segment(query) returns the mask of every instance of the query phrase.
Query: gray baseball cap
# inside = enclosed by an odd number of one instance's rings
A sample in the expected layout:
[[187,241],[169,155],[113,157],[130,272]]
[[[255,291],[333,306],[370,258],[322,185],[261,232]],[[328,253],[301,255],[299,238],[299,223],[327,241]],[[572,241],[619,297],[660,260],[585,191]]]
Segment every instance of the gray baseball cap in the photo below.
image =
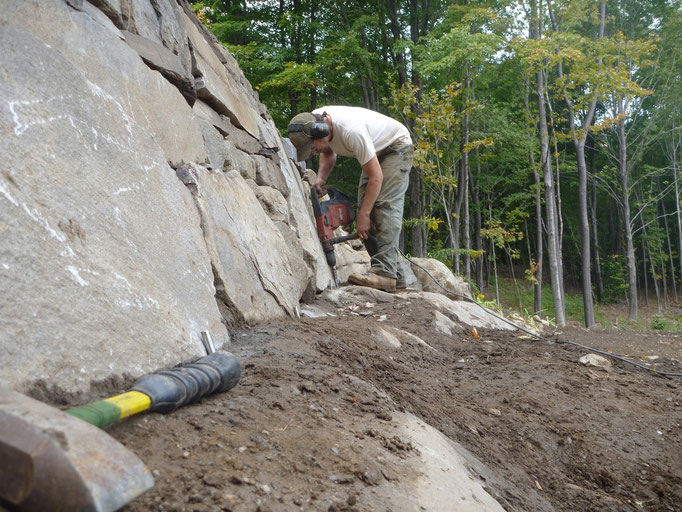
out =
[[313,135],[311,132],[311,128],[316,119],[314,115],[306,112],[307,113],[301,113],[292,118],[288,126],[288,132],[290,140],[296,148],[297,152],[297,161],[303,161],[309,158],[311,154],[311,150]]

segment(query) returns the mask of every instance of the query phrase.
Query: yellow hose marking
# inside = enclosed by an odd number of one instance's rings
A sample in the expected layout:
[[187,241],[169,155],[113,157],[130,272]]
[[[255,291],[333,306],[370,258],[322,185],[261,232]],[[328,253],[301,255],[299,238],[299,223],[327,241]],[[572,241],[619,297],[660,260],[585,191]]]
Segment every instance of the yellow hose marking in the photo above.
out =
[[115,404],[120,409],[121,413],[120,418],[124,418],[144,411],[150,407],[151,403],[150,397],[143,393],[136,391],[132,391],[109,398],[104,400]]

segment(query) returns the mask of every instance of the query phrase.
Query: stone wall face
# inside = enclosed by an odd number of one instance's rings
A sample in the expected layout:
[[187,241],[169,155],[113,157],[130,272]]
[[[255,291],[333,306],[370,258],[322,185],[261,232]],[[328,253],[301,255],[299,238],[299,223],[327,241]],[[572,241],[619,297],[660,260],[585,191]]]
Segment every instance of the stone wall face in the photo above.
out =
[[232,58],[199,22],[183,0],[5,0],[0,15],[0,324],[0,384],[26,391],[40,378],[66,392],[87,392],[91,382],[124,375],[135,376],[203,354],[199,332],[209,330],[218,347],[229,345],[229,322],[249,323],[294,314],[303,292],[326,288],[332,279],[316,236],[308,202],[309,184],[302,182],[300,169],[288,158],[276,127]]

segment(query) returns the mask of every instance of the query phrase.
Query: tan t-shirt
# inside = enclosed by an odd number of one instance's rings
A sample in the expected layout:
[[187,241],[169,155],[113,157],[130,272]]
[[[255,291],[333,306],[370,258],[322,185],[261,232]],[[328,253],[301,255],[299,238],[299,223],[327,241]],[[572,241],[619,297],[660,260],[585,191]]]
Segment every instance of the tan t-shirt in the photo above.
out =
[[326,106],[313,111],[314,114],[328,113],[332,120],[333,130],[333,136],[329,144],[331,148],[337,155],[356,158],[362,166],[374,157],[377,152],[382,150],[395,142],[411,143],[409,131],[403,124],[389,117],[374,111],[359,107],[337,106]]

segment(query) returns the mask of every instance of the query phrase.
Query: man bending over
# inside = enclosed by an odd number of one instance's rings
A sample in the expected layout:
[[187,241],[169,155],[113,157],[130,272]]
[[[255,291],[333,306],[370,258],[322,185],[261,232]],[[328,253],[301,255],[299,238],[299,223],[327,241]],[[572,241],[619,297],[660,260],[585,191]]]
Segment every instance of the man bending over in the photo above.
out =
[[413,148],[409,132],[403,124],[382,114],[359,107],[335,106],[326,106],[309,113],[302,113],[294,117],[288,126],[289,137],[297,149],[298,161],[306,160],[310,155],[320,154],[319,167],[315,187],[320,195],[324,194],[323,188],[335,164],[338,155],[355,158],[362,167],[358,193],[357,231],[363,240],[368,240],[372,219],[376,227],[377,250],[371,255],[371,267],[369,273],[349,275],[349,282],[390,292],[405,287],[405,278],[399,264],[398,242],[401,230],[404,201],[409,182],[409,174],[413,158]]

